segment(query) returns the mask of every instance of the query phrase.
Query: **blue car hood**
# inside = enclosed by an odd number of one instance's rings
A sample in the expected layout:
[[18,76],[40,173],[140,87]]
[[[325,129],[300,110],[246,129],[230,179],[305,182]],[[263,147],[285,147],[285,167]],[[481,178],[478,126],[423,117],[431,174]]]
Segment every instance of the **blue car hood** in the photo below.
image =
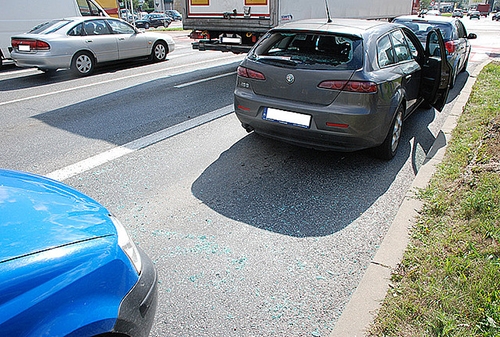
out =
[[0,170],[0,263],[57,247],[105,236],[116,235],[116,230],[106,209],[94,200],[75,190],[61,183],[42,177],[30,174],[6,170]]

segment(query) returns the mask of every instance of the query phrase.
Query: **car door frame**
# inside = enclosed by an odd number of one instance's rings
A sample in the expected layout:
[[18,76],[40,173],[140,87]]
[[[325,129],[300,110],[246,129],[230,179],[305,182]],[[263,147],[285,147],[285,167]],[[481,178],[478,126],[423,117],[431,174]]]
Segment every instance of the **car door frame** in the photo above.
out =
[[[417,59],[422,68],[422,74],[420,86],[420,94],[424,100],[426,102],[437,110],[442,111],[447,100],[452,80],[453,69],[447,60],[445,43],[439,28],[434,28],[428,32],[426,40],[426,45],[425,49],[418,48],[419,55]],[[437,38],[437,42],[439,46],[439,55],[433,55],[430,51],[430,38],[434,33]],[[411,40],[415,46],[421,43],[411,30],[403,27],[403,30],[409,33],[406,34]]]

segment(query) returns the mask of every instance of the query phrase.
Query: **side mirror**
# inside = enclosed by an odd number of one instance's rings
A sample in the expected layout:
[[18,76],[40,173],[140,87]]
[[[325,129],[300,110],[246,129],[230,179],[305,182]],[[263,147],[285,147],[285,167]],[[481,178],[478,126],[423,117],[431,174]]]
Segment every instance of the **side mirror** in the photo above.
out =
[[477,37],[478,36],[474,33],[469,33],[467,37],[469,39],[476,39]]

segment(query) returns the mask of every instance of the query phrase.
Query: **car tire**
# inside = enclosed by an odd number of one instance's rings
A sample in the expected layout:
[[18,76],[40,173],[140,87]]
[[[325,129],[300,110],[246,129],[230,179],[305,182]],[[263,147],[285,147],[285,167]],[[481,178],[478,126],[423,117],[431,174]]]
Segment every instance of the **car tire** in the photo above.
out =
[[451,77],[452,76],[450,83],[450,89],[453,89],[455,85],[456,79],[458,73],[458,69],[453,68],[452,71]]
[[82,76],[86,76],[92,74],[94,70],[95,64],[95,59],[91,53],[85,51],[81,51],[76,54],[73,58],[71,65],[71,70],[75,75]]
[[150,25],[147,23],[145,23],[144,26],[145,29],[149,29]]
[[460,72],[465,72],[468,66],[468,58],[467,58]]
[[154,62],[160,62],[165,60],[168,53],[168,48],[165,42],[161,41],[157,41],[154,45],[152,49],[151,56],[151,60]]
[[39,69],[48,77],[50,77],[56,74],[57,69]]
[[391,160],[395,155],[397,151],[401,138],[402,131],[403,125],[404,112],[405,110],[403,105],[401,104],[398,108],[395,115],[388,133],[383,143],[379,146],[375,148],[375,156],[381,159],[386,160]]

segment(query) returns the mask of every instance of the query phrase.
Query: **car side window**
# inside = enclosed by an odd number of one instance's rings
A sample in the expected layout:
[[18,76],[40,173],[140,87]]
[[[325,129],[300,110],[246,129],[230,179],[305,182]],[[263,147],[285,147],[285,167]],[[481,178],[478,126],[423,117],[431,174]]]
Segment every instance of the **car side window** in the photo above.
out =
[[415,60],[418,60],[419,58],[419,52],[417,48],[410,38],[404,32],[405,36],[405,39],[407,43],[410,50],[410,52],[412,56]]
[[95,34],[98,35],[107,35],[111,34],[111,31],[106,23],[106,21],[104,20],[96,20],[95,23]]
[[107,24],[105,20],[91,20],[93,21],[88,21],[84,23],[84,28],[85,35],[106,35],[111,34],[111,31]]
[[117,20],[108,20],[108,22],[114,34],[133,34],[136,32],[135,31],[132,27],[125,23]]
[[84,35],[83,32],[83,24],[81,23],[71,29],[68,33],[69,36],[79,36]]
[[395,55],[395,60],[396,62],[400,62],[407,61],[412,59],[412,55],[408,47],[408,45],[406,39],[404,35],[400,30],[397,30],[391,33],[394,45]]
[[389,35],[386,35],[380,39],[377,44],[377,52],[378,62],[380,67],[383,67],[396,63],[394,55],[394,50],[393,50],[391,41]]
[[456,24],[459,37],[460,38],[466,38],[467,36],[466,30],[465,27],[462,22],[458,21],[457,20]]
[[426,42],[427,42],[427,49],[429,53],[430,56],[437,56],[437,57],[441,56],[440,47],[437,34],[433,31],[428,38]]

